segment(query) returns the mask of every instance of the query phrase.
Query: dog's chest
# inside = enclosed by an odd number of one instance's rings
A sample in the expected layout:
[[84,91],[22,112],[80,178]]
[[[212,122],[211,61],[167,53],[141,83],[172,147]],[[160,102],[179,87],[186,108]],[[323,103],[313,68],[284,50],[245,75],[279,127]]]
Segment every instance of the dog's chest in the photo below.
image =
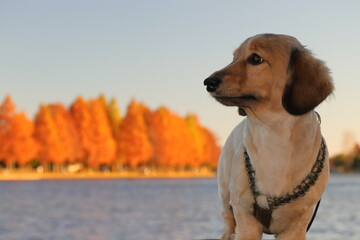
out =
[[284,193],[291,187],[289,183],[289,179],[291,164],[290,160],[291,156],[288,152],[284,151],[277,151],[273,150],[272,152],[268,151],[264,151],[260,153],[249,153],[251,163],[256,174],[254,181],[258,189],[258,191],[265,195],[280,195]]

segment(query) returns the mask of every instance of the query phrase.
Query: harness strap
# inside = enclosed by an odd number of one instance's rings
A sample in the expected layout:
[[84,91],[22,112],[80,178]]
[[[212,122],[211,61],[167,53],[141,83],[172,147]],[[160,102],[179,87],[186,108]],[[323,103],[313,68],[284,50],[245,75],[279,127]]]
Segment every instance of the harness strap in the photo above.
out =
[[315,218],[316,217],[319,206],[320,206],[321,198],[320,199],[316,205],[314,212],[310,221],[307,227],[306,233],[307,232],[310,230],[310,229]]
[[[262,208],[255,202],[254,201],[253,207],[254,209],[253,214],[256,219],[265,227],[268,229],[269,229],[271,221],[272,214],[272,210],[270,209],[266,209]],[[314,220],[315,220],[319,206],[320,206],[321,198],[320,199],[317,203],[311,219],[307,227],[306,231],[307,233],[310,229]],[[268,232],[269,234],[273,234],[274,233]]]
[[[262,194],[257,190],[255,181],[255,177],[256,173],[251,163],[250,158],[245,148],[244,157],[245,167],[249,180],[250,189],[255,200],[253,207],[253,215],[265,228],[269,229],[271,223],[272,215],[273,210],[279,207],[291,202],[300,197],[303,197],[317,181],[322,170],[323,169],[327,151],[324,139],[322,136],[319,152],[316,160],[310,172],[307,176],[298,186],[293,189],[293,191],[282,196],[266,196],[269,205],[269,209],[265,209],[259,206],[256,201],[256,197]],[[315,210],[311,219],[307,227],[307,231],[309,230],[314,220],[317,213],[318,208],[320,204],[320,199],[316,205]]]

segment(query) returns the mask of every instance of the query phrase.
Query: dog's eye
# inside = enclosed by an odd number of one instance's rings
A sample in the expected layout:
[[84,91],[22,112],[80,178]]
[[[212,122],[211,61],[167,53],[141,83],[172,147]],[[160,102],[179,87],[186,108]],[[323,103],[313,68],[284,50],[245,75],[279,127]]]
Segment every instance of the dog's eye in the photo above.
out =
[[264,59],[262,57],[255,53],[252,54],[248,57],[247,62],[253,65],[258,65],[264,62]]

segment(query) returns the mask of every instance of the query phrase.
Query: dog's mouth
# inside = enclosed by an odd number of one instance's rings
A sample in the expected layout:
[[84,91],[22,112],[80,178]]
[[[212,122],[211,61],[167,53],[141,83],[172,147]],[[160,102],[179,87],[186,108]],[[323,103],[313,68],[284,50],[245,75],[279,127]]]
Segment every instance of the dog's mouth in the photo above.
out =
[[221,103],[227,106],[248,106],[249,103],[254,101],[258,101],[258,99],[256,96],[252,95],[244,95],[240,96],[214,96],[215,99]]

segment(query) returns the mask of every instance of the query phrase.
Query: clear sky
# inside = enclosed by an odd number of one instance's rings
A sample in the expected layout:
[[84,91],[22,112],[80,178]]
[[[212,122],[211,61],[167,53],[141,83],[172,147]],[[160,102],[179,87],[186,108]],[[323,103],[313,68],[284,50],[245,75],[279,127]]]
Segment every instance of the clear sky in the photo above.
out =
[[227,108],[214,101],[207,93],[202,81],[213,72],[227,65],[232,60],[232,53],[247,37],[260,33],[281,33],[294,36],[315,53],[317,57],[325,60],[332,72],[336,88],[335,95],[316,109],[322,115],[322,131],[333,154],[346,148],[344,142],[351,143],[360,139],[360,1],[336,1],[330,0],[308,1],[255,1],[169,0],[134,1],[130,0],[105,1],[83,0],[60,0],[56,1],[40,0],[0,0],[0,94],[1,102],[6,94],[11,94],[19,110],[27,112],[32,118],[40,103],[62,102],[68,106],[79,94],[86,98],[95,97],[102,93],[109,97],[116,97],[123,113],[131,98],[135,98],[149,105],[153,109],[163,105],[182,115],[189,113],[197,114],[203,124],[215,132],[222,144],[230,132],[243,118],[238,116],[236,108]]

